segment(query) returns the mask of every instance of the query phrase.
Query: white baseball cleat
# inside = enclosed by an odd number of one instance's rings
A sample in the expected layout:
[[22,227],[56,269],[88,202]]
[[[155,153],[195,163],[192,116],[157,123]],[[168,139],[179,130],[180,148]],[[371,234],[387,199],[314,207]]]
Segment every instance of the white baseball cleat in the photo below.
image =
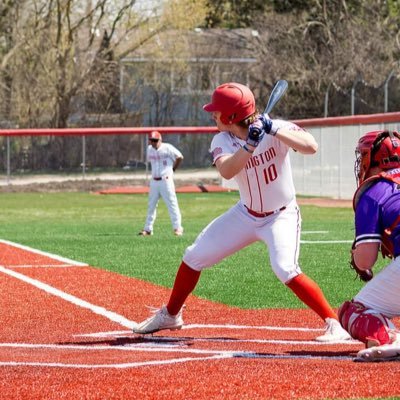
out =
[[348,332],[344,329],[336,319],[332,318],[326,318],[325,320],[326,324],[325,329],[325,333],[322,335],[315,338],[316,341],[321,342],[329,343],[347,340],[352,339]]
[[183,234],[183,228],[179,228],[174,230],[174,235],[177,236],[182,236]]
[[169,314],[165,305],[159,309],[153,309],[152,311],[154,314],[149,318],[144,321],[133,328],[133,332],[139,334],[149,334],[168,329],[171,330],[177,330],[181,329],[184,323],[182,317],[182,310],[180,310],[178,314],[174,316]]
[[353,361],[362,362],[372,362],[393,361],[397,360],[400,361],[400,343],[395,343],[391,344],[387,344],[364,349],[358,352],[357,356]]

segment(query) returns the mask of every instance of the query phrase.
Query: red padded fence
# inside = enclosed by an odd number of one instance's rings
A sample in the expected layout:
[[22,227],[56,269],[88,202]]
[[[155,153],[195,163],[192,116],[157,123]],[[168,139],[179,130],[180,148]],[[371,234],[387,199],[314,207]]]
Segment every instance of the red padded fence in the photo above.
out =
[[[174,127],[116,127],[94,128],[56,128],[14,129],[0,129],[0,136],[71,136],[94,135],[112,135],[147,134],[153,130],[157,130],[163,134],[186,134],[190,133],[197,134],[206,134],[217,133],[218,129],[214,126],[176,126]],[[293,122],[303,127],[355,125],[360,124],[370,124],[381,123],[400,122],[400,112],[393,112],[389,113],[383,113],[364,115],[356,115],[348,116],[293,120]]]
[[42,129],[38,128],[34,129],[0,129],[0,136],[79,136],[86,135],[84,136],[99,135],[120,135],[147,134],[155,129],[162,134],[186,134],[188,133],[203,134],[217,133],[218,129],[212,126],[202,127],[185,126],[183,127],[116,127],[94,128],[50,128]]

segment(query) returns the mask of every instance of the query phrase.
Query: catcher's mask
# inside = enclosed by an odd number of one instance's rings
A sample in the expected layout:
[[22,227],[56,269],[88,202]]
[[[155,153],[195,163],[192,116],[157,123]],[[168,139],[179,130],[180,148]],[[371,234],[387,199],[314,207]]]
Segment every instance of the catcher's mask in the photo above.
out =
[[359,141],[355,151],[356,159],[354,167],[354,171],[358,185],[359,187],[368,176],[369,169],[373,167],[378,167],[383,170],[386,170],[400,167],[400,134],[394,131],[373,131],[367,133],[359,139]]
[[212,102],[203,106],[203,109],[208,112],[212,112],[217,111],[221,112],[221,121],[225,124],[230,124],[239,122],[254,114],[256,110],[254,96],[251,90],[247,86],[237,83],[232,82],[230,83],[226,83],[219,86],[214,90],[212,97]]

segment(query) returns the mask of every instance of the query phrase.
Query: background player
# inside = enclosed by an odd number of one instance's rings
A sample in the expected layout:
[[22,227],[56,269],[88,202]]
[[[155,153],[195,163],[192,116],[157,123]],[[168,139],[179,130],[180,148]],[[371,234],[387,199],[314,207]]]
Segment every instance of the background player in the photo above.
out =
[[260,116],[256,111],[254,96],[248,87],[238,83],[228,83],[217,87],[213,94],[211,103],[204,106],[204,110],[211,113],[220,132],[212,139],[211,150],[214,162],[221,176],[227,179],[235,178],[239,186],[240,200],[236,205],[210,223],[200,234],[192,245],[187,248],[180,266],[168,304],[160,309],[151,317],[137,326],[133,331],[142,334],[155,332],[162,329],[179,329],[182,325],[182,307],[188,295],[194,290],[202,270],[216,264],[226,257],[257,241],[263,241],[269,249],[270,262],[273,270],[280,281],[288,286],[297,296],[326,322],[326,333],[316,339],[320,341],[331,341],[344,340],[350,337],[337,320],[337,316],[326,300],[319,286],[302,272],[298,264],[301,217],[296,200],[289,155],[290,148],[305,154],[314,154],[318,146],[313,136],[292,123],[279,120],[272,120],[267,116]]
[[175,235],[180,236],[184,233],[181,223],[181,215],[175,190],[173,177],[173,173],[181,163],[183,159],[182,153],[172,145],[168,143],[163,143],[161,134],[157,131],[152,131],[149,136],[149,144],[147,152],[147,161],[151,163],[151,169],[152,177],[150,181],[148,207],[147,216],[143,230],[138,235],[148,236],[153,234],[153,227],[156,217],[158,201],[162,197],[167,207]]
[[[340,320],[343,326],[353,337],[365,343],[367,348],[358,353],[356,360],[363,361],[376,361],[400,359],[400,338],[399,333],[391,321],[393,317],[400,316],[400,153],[400,136],[397,132],[379,131],[374,131],[366,134],[359,140],[356,151],[355,171],[358,182],[358,188],[354,196],[353,204],[355,212],[355,232],[356,236],[352,251],[352,266],[359,272],[361,279],[369,281],[351,301],[347,301],[340,307],[339,314]],[[384,256],[388,256],[393,259],[381,272],[374,277],[371,270],[376,262],[380,247]]]

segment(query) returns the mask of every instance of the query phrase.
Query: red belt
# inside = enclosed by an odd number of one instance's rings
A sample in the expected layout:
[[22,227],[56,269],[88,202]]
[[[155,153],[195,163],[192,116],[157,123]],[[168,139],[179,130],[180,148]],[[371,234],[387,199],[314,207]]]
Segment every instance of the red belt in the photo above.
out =
[[170,177],[166,176],[164,177],[154,177],[152,178],[156,181],[161,181],[163,179],[167,179]]
[[245,206],[249,214],[253,215],[254,216],[259,218],[263,218],[274,214],[278,212],[282,211],[286,209],[286,206],[284,206],[277,210],[261,213],[255,211],[250,209],[246,206]]

